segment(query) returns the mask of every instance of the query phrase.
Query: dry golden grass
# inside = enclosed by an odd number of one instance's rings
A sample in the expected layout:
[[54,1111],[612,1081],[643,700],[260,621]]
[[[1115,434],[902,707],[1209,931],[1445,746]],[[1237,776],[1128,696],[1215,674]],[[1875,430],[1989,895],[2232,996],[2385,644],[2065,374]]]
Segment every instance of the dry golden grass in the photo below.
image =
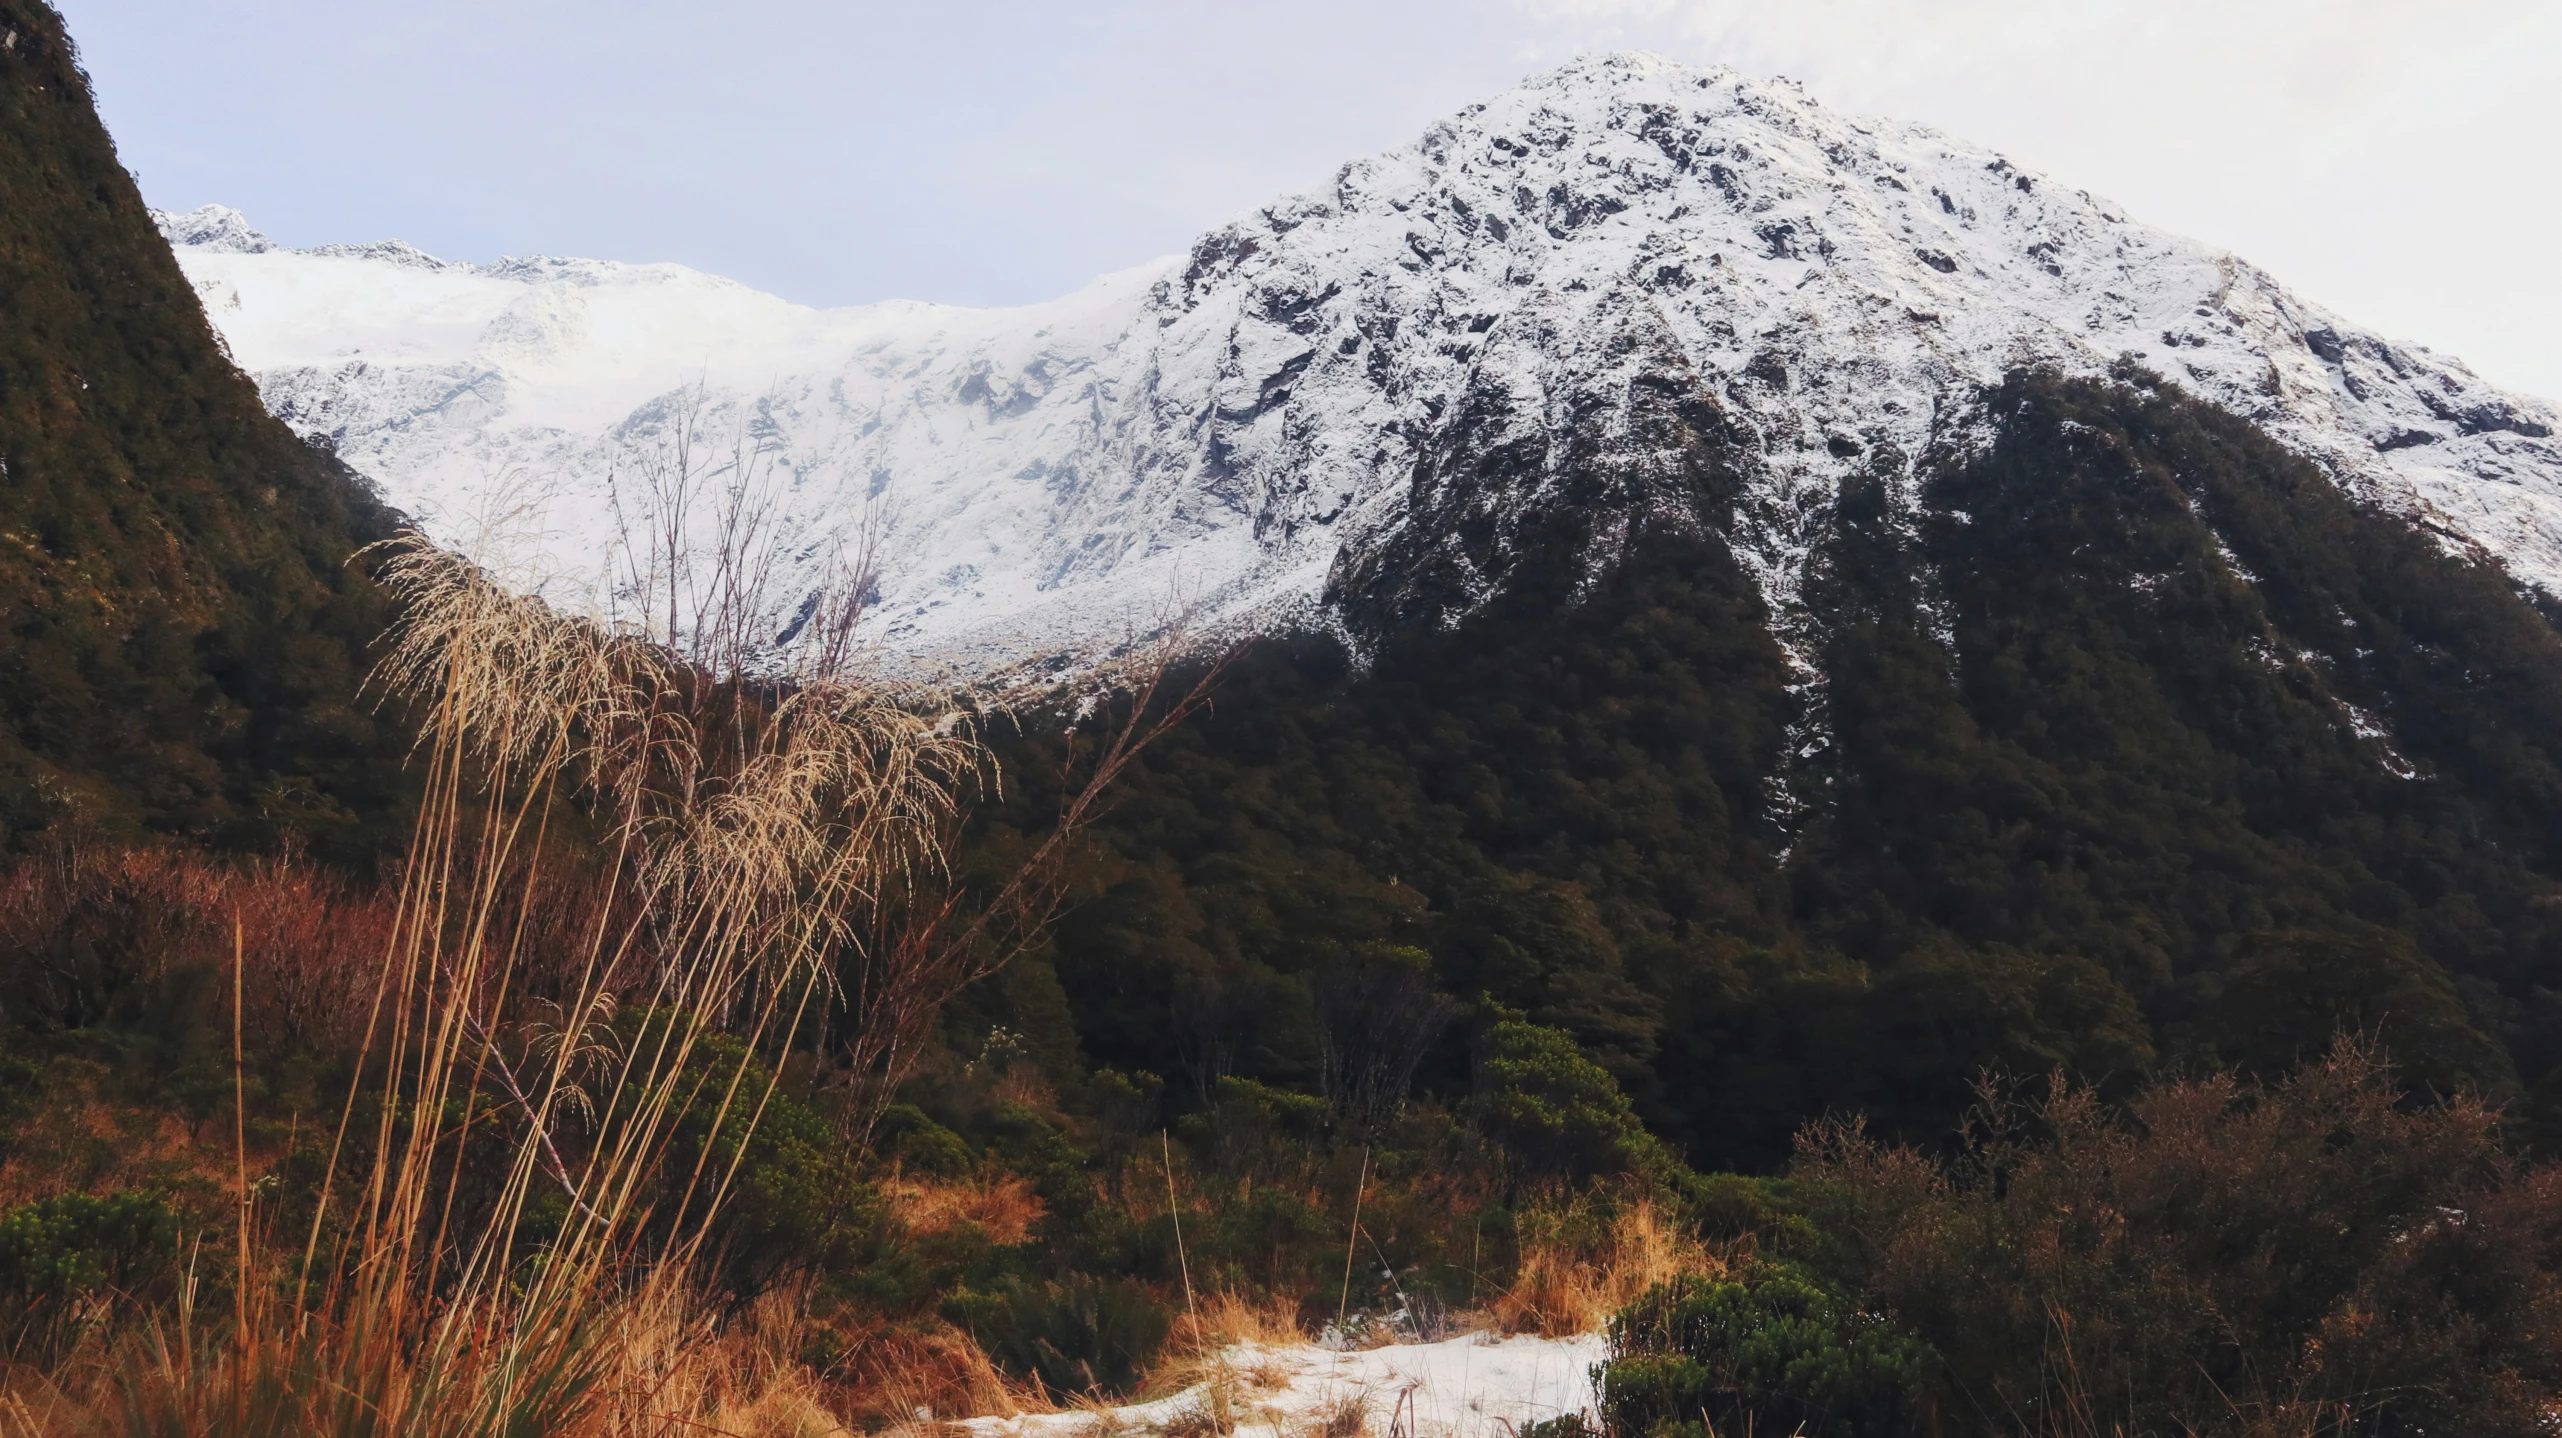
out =
[[1488,1306],[1489,1316],[1503,1332],[1562,1337],[1601,1330],[1615,1313],[1650,1288],[1683,1273],[1723,1273],[1726,1261],[1684,1232],[1648,1197],[1634,1196],[1603,1202],[1580,1196],[1558,1209],[1525,1219],[1515,1281]]
[[1179,1340],[1192,1346],[1222,1350],[1235,1347],[1284,1348],[1308,1341],[1297,1319],[1297,1304],[1286,1297],[1273,1296],[1258,1300],[1234,1291],[1224,1290],[1199,1297],[1196,1313],[1181,1316],[1174,1331]]
[[912,1236],[933,1237],[966,1225],[975,1225],[990,1243],[1002,1247],[1026,1243],[1032,1227],[1047,1211],[1027,1179],[1011,1173],[953,1181],[896,1173],[878,1183],[879,1190],[893,1215]]
[[655,1278],[613,1311],[609,1341],[617,1360],[604,1385],[600,1428],[615,1435],[716,1433],[745,1438],[829,1438],[851,1432],[833,1413],[818,1378],[799,1359],[804,1330],[801,1292],[792,1288],[765,1294],[727,1323],[714,1324],[709,1307],[687,1286]]
[[935,1320],[921,1325],[884,1327],[856,1340],[838,1366],[838,1404],[846,1417],[869,1428],[928,1424],[959,1417],[1055,1412],[1059,1407],[1035,1387],[1016,1383],[1003,1374],[965,1332]]
[[1142,1398],[1165,1398],[1196,1388],[1213,1397],[1212,1409],[1233,1427],[1233,1407],[1242,1394],[1281,1387],[1289,1381],[1287,1369],[1271,1361],[1256,1362],[1252,1350],[1289,1348],[1308,1341],[1296,1320],[1295,1305],[1278,1298],[1260,1300],[1225,1290],[1201,1295],[1192,1311],[1177,1312],[1164,1353],[1140,1385]]
[[1239,1401],[1241,1384],[1234,1373],[1223,1369],[1190,1386],[1196,1390],[1189,1402],[1172,1414],[1161,1427],[1162,1438],[1226,1438],[1238,1428],[1242,1414]]
[[1318,1407],[1310,1416],[1304,1431],[1304,1438],[1365,1438],[1369,1430],[1369,1403],[1365,1394],[1349,1394]]
[[[394,1374],[379,1426],[309,1394],[294,1394],[281,1372],[298,1354],[276,1346],[273,1332],[255,1332],[246,1351],[228,1334],[165,1329],[128,1337],[121,1345],[95,1337],[47,1375],[13,1369],[0,1396],[0,1434],[8,1438],[92,1438],[111,1431],[149,1438],[328,1432],[332,1418],[354,1419],[359,1430],[389,1434],[510,1432],[501,1416],[476,1403],[486,1388],[466,1374]],[[738,1438],[835,1438],[855,1432],[831,1410],[831,1394],[798,1356],[805,1329],[798,1291],[773,1292],[725,1319],[690,1286],[663,1269],[633,1293],[611,1300],[590,1316],[598,1363],[590,1375],[593,1395],[573,1420],[540,1430],[568,1438],[681,1438],[688,1434],[723,1434]],[[421,1412],[422,1399],[452,1405],[449,1412]]]

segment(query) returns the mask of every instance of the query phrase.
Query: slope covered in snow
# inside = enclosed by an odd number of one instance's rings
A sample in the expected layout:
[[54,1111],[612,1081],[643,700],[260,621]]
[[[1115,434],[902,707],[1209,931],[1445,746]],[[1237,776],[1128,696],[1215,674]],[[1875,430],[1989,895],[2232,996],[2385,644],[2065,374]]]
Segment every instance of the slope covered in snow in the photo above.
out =
[[[1906,478],[1934,444],[1963,443],[1979,388],[2027,362],[2097,373],[2124,356],[2265,427],[2359,494],[2505,562],[2516,580],[2562,594],[2562,451],[2552,406],[2492,390],[2455,362],[2357,330],[2233,257],[2134,223],[2111,205],[1926,128],[1835,116],[1794,87],[1639,54],[1583,59],[1450,118],[1419,139],[1202,237],[1188,253],[1103,278],[1060,301],[1002,311],[902,303],[817,311],[680,267],[541,258],[455,265],[397,243],[284,251],[218,207],[163,222],[210,315],[277,415],[328,439],[395,502],[458,537],[499,498],[544,497],[541,546],[568,585],[593,577],[615,528],[613,498],[689,418],[702,434],[744,440],[774,476],[795,542],[776,579],[776,632],[867,517],[888,524],[878,636],[897,649],[987,660],[1111,641],[1153,625],[1178,598],[1212,626],[1319,621],[1346,595],[1396,591],[1398,570],[1429,562],[1461,607],[1502,577],[1507,516],[1542,502],[1578,503],[1567,476],[1597,466],[1640,472],[1663,459],[1654,408],[1690,406],[1749,456],[1731,519],[1734,543],[1784,612],[1833,491],[1855,466]],[[1502,457],[1504,485],[1457,484],[1453,466]]]

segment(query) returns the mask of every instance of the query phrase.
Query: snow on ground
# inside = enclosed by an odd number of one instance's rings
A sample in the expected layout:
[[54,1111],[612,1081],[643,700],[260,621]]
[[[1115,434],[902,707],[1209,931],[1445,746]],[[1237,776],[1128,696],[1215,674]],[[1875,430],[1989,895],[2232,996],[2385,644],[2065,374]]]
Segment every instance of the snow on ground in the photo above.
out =
[[1415,1438],[1511,1438],[1529,1424],[1573,1413],[1594,1416],[1593,1368],[1604,1357],[1604,1341],[1597,1334],[1561,1339],[1479,1333],[1438,1342],[1394,1345],[1366,1350],[1333,1351],[1312,1344],[1282,1348],[1243,1344],[1224,1355],[1219,1376],[1167,1398],[1118,1408],[974,1419],[960,1424],[976,1438],[1098,1438],[1107,1433],[1202,1432],[1223,1401],[1234,1432],[1252,1438],[1306,1438],[1316,1431],[1354,1432],[1342,1419],[1347,1405],[1360,1405],[1370,1434]]

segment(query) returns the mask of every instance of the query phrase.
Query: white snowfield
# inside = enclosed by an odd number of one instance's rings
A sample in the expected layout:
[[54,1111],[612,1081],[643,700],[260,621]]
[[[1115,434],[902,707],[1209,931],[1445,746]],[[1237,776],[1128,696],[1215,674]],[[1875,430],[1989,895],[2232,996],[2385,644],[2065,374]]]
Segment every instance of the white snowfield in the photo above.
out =
[[[957,1424],[977,1438],[1107,1438],[1113,1434],[1224,1431],[1275,1438],[1307,1438],[1311,1433],[1358,1432],[1417,1438],[1514,1438],[1530,1424],[1572,1413],[1598,1420],[1592,1370],[1605,1356],[1605,1342],[1595,1334],[1563,1339],[1477,1334],[1447,1340],[1336,1353],[1314,1345],[1285,1348],[1242,1346],[1224,1354],[1226,1374],[1168,1398],[1104,1410],[977,1418]],[[1367,1422],[1358,1426],[1343,1421],[1356,1406]],[[1204,1422],[1224,1405],[1228,1425]]]
[[1579,60],[1440,123],[1412,145],[1343,167],[1330,187],[1280,200],[1166,257],[1039,306],[983,311],[907,302],[818,311],[681,267],[540,258],[457,265],[398,244],[285,251],[218,206],[163,221],[214,322],[278,416],[329,439],[397,505],[456,538],[500,496],[548,495],[546,552],[567,582],[594,577],[614,529],[609,495],[692,404],[711,434],[748,436],[784,488],[792,546],[775,579],[778,633],[865,514],[891,525],[875,637],[896,651],[989,662],[1112,642],[1151,629],[1178,598],[1210,629],[1323,620],[1326,586],[1406,525],[1420,460],[1457,446],[1508,445],[1557,470],[1570,425],[1605,434],[1640,379],[1711,394],[1757,448],[1732,538],[1783,613],[1839,481],[1856,465],[1910,466],[1931,442],[1971,434],[1979,389],[2025,361],[2099,374],[2123,354],[2278,435],[2349,489],[2507,566],[2516,580],[2562,594],[2562,420],[2550,404],[2494,390],[2455,361],[2361,332],[2230,255],[2133,223],[2112,205],[1923,127],[1833,115],[1792,85],[1622,53]]

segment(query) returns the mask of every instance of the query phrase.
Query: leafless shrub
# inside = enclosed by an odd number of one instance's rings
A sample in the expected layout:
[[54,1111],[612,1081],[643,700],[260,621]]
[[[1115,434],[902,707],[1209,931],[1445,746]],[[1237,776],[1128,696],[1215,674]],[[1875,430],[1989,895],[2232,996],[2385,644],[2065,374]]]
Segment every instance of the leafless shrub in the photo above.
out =
[[1805,1134],[1793,1173],[1824,1197],[1826,1226],[1870,1301],[1930,1341],[1946,1361],[1955,1399],[1989,1430],[2058,1435],[2152,1432],[2257,1435],[2393,1432],[2539,1433],[2549,1430],[2562,1380],[2562,1170],[2520,1168],[2499,1149],[2495,1113],[2469,1095],[2430,1105],[2409,1103],[2378,1051],[2344,1035],[2324,1060],[2266,1088],[2219,1076],[2163,1084],[2120,1111],[2061,1079],[2021,1102],[1988,1090],[1962,1155],[1951,1163],[1876,1141],[1852,1123],[1820,1123]]
[[1402,1108],[1419,1064],[1456,1016],[1457,1008],[1432,982],[1428,956],[1417,950],[1371,945],[1324,969],[1314,987],[1319,1018],[1321,1088],[1337,1119],[1365,1138],[1375,1136]]
[[371,970],[387,937],[390,906],[369,888],[291,857],[228,862],[176,849],[120,845],[77,834],[0,870],[0,946],[8,978],[0,988],[0,1017],[41,1026],[77,1027],[98,1021],[125,994],[153,991],[180,970],[225,975],[236,960],[243,965],[244,1025],[248,1040],[261,1051],[349,1054],[359,1038]]

